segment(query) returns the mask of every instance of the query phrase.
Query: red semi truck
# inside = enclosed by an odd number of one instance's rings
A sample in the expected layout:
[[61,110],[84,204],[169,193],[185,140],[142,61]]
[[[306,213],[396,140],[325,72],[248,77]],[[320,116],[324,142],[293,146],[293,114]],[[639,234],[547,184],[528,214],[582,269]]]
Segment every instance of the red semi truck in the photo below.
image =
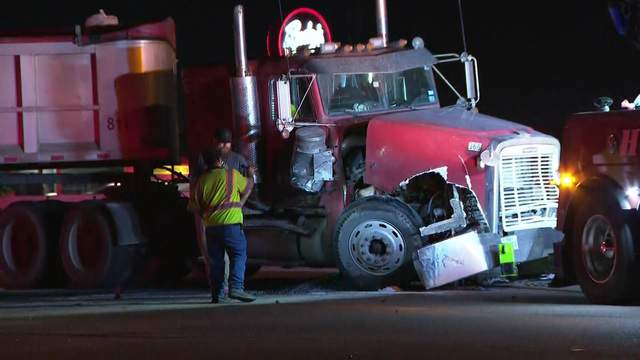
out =
[[563,134],[563,145],[560,183],[562,187],[560,202],[558,229],[565,233],[566,237],[556,251],[561,265],[560,275],[565,282],[577,281],[590,301],[596,303],[614,304],[627,302],[638,298],[639,251],[637,211],[640,203],[638,149],[640,113],[636,110],[619,110],[578,113],[571,116],[566,122]]
[[[30,182],[56,182],[109,179],[112,185],[88,195],[85,190],[74,198],[14,195],[3,198],[4,209],[0,215],[0,279],[10,286],[34,286],[44,275],[39,259],[62,260],[65,276],[75,284],[95,285],[122,281],[132,270],[137,248],[150,249],[157,266],[141,265],[150,274],[161,265],[184,263],[163,257],[175,242],[196,242],[180,190],[171,184],[189,180],[168,167],[174,181],[149,181],[154,167],[187,158],[192,162],[210,144],[216,127],[233,127],[237,150],[258,166],[257,197],[266,207],[246,209],[244,229],[248,239],[250,264],[336,266],[357,288],[375,288],[409,279],[414,273],[414,261],[428,289],[497,267],[497,244],[512,243],[517,263],[547,256],[562,235],[555,230],[558,201],[557,173],[560,148],[558,140],[527,127],[479,113],[475,107],[478,97],[476,60],[468,54],[432,55],[419,39],[388,41],[385,1],[377,1],[378,35],[365,44],[343,45],[331,40],[327,23],[312,9],[298,9],[284,20],[278,39],[279,56],[247,61],[242,6],[234,9],[236,65],[232,66],[203,66],[184,69],[178,76],[185,113],[176,112],[174,52],[169,34],[131,30],[126,40],[106,33],[93,42],[63,40],[64,52],[48,44],[36,44],[55,53],[40,60],[41,49],[31,50],[25,40],[18,40],[22,52],[3,50],[11,55],[5,66],[14,93],[43,92],[60,103],[40,102],[48,96],[6,95],[8,123],[17,124],[0,155],[2,170],[37,169],[39,174],[5,173],[3,179],[38,179]],[[465,65],[467,92],[454,106],[441,106],[436,85],[436,75],[450,86],[437,67],[453,61]],[[124,167],[129,172],[98,172],[96,167]],[[87,174],[65,174],[68,167],[89,169]],[[44,168],[64,169],[52,174],[40,174]],[[65,63],[49,69],[38,66]],[[34,68],[33,80],[24,77]],[[28,135],[38,140],[20,141]]]

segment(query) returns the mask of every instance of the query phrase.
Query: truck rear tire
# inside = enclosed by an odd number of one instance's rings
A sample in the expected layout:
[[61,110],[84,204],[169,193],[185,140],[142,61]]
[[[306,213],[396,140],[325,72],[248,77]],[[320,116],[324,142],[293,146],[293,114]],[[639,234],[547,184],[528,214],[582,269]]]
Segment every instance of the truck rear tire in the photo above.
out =
[[638,284],[634,277],[638,266],[636,258],[631,228],[625,218],[622,210],[612,197],[597,196],[586,199],[584,203],[579,204],[580,208],[576,215],[572,241],[573,264],[577,280],[583,292],[590,302],[600,304],[619,304],[628,302],[637,294]]
[[0,213],[0,286],[12,289],[25,289],[40,286],[45,275],[48,265],[48,253],[51,247],[47,240],[46,221],[41,210],[36,203],[21,202],[13,204]]
[[341,215],[337,225],[334,241],[337,262],[340,272],[353,284],[358,288],[364,290],[373,290],[382,288],[388,285],[396,284],[403,285],[416,275],[412,265],[412,255],[421,245],[421,241],[418,228],[411,220],[411,215],[401,206],[395,206],[391,200],[381,199],[373,199],[356,203]]
[[131,275],[133,270],[136,251],[135,246],[117,246],[115,224],[106,209],[99,202],[83,202],[71,208],[66,214],[62,227],[60,242],[60,255],[65,273],[69,280],[71,287],[80,288],[104,288],[122,286]]

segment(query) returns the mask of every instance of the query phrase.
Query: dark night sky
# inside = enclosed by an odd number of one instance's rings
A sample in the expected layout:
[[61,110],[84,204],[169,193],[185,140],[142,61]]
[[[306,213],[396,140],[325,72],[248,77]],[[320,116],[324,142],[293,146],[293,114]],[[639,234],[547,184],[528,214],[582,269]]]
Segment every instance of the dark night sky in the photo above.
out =
[[[565,116],[571,112],[592,110],[593,98],[605,95],[614,98],[614,110],[624,98],[634,99],[640,90],[639,51],[616,33],[607,11],[607,0],[543,0],[537,1],[463,0],[468,49],[478,59],[482,97],[479,107],[482,112],[527,124],[559,137]],[[26,2],[13,9],[4,9],[0,29],[4,31],[36,27],[64,27],[79,23],[100,8],[119,16],[121,23],[127,25],[171,16],[176,20],[178,37],[178,55],[185,66],[232,61],[232,8],[238,1],[155,1],[141,0],[137,1],[103,1],[86,1],[81,4],[50,2],[36,5]],[[388,0],[390,39],[421,37],[433,53],[462,52],[462,45],[456,0],[432,0],[428,1]],[[325,15],[336,41],[344,43],[365,42],[376,33],[374,0],[280,0],[284,15],[298,6],[312,7]],[[280,15],[278,0],[244,0],[250,58],[265,54],[265,39],[268,29],[278,26]],[[462,67],[449,65],[454,74],[462,75]]]

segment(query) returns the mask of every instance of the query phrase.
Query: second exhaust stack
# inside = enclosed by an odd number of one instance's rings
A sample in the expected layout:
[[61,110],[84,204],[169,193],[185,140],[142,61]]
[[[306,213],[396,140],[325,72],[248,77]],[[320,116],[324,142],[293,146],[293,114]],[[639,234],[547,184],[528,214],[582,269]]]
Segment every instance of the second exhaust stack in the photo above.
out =
[[235,54],[236,76],[241,77],[249,75],[247,63],[246,46],[245,31],[243,9],[243,5],[238,5],[234,7],[234,46]]
[[382,46],[387,48],[388,42],[388,30],[387,13],[386,0],[376,0],[376,20],[377,24],[378,36],[382,41]]
[[[257,84],[256,78],[250,72],[247,59],[243,8],[241,4],[234,7],[234,32],[236,76],[231,78],[231,91],[232,99],[234,146],[238,152],[244,156],[249,163],[259,167],[259,143],[261,136],[261,126],[258,99]],[[259,171],[256,175],[256,182],[260,182]]]

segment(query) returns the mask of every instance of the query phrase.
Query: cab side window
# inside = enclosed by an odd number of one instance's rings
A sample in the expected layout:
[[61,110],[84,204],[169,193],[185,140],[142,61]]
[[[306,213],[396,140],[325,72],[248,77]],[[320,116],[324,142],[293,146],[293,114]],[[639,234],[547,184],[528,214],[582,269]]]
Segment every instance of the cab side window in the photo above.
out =
[[292,113],[292,117],[295,119],[315,120],[315,115],[313,109],[311,97],[312,89],[312,85],[313,76],[297,76],[291,78],[291,91]]

